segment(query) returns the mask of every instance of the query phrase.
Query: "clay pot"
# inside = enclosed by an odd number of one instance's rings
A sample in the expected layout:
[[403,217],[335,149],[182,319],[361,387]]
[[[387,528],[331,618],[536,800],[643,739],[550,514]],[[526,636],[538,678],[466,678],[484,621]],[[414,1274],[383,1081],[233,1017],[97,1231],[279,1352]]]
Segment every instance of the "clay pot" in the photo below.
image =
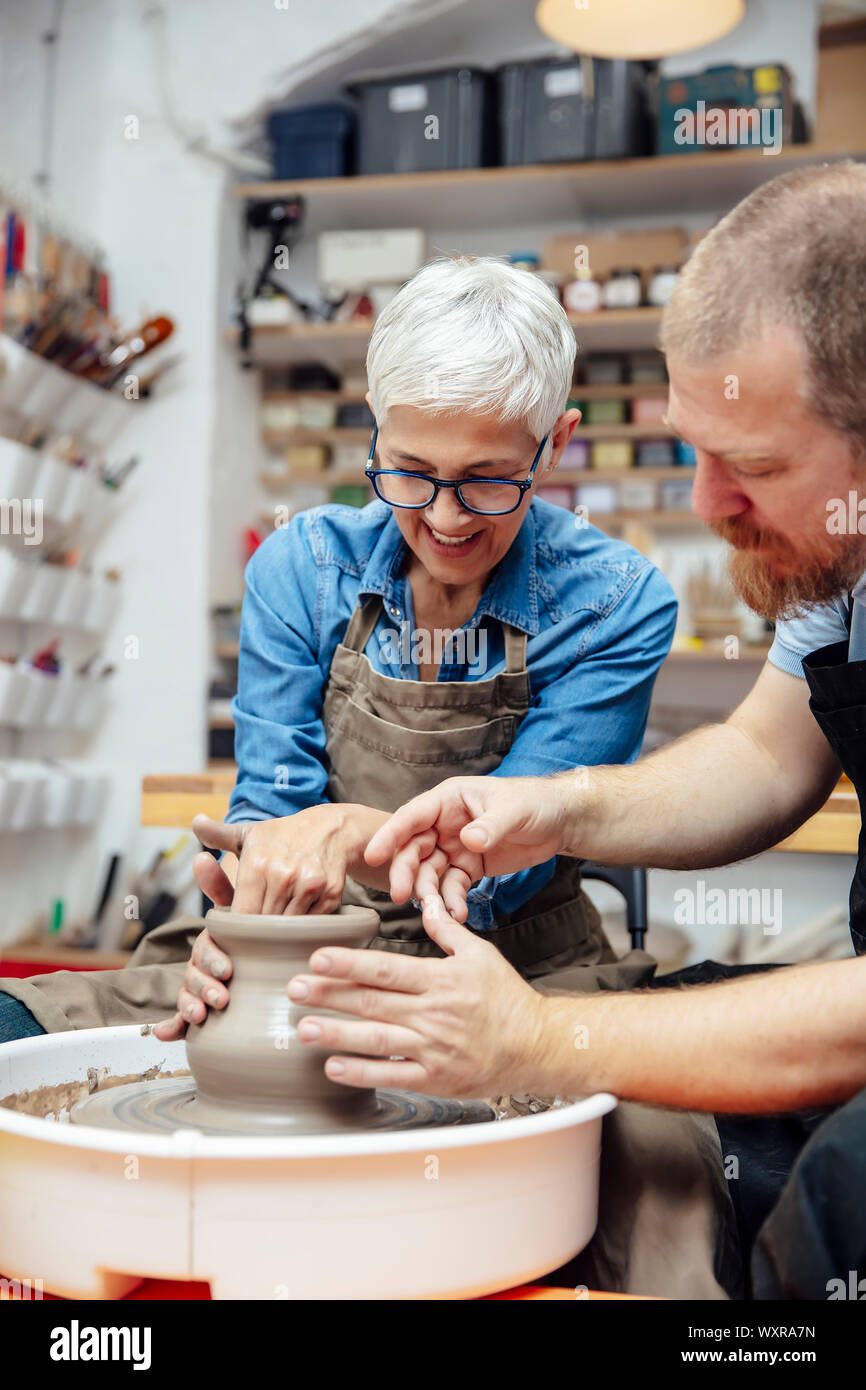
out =
[[345,1087],[328,1079],[323,1071],[327,1053],[304,1045],[296,1038],[299,1019],[312,1012],[345,1017],[332,1011],[291,1003],[285,989],[292,975],[309,971],[309,955],[320,946],[364,947],[377,932],[380,918],[370,908],[344,907],[335,915],[285,916],[247,915],[213,908],[204,920],[214,941],[232,959],[233,973],[228,983],[229,1001],[224,1010],[209,1010],[205,1023],[188,1027],[186,1045],[189,1065],[198,1086],[194,1107],[203,1123],[256,1132],[318,1132],[348,1128],[369,1122],[378,1110],[375,1091]]

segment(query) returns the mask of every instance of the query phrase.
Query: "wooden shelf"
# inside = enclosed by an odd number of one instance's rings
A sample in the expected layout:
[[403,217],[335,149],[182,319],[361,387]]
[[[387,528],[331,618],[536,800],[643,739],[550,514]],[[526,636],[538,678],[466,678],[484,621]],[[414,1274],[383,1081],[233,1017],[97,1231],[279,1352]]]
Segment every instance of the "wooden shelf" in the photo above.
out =
[[261,438],[268,447],[286,447],[314,443],[333,445],[357,443],[369,445],[373,427],[332,427],[316,429],[301,427],[294,427],[287,429],[263,429]]
[[673,647],[665,660],[665,664],[677,661],[696,662],[725,662],[732,665],[745,662],[749,663],[765,661],[771,644],[746,644],[741,642],[737,658],[727,658],[724,653],[724,644],[719,642],[711,642],[700,648],[682,647]]
[[[236,769],[230,765],[224,769],[204,774],[149,776],[142,778],[141,824],[151,826],[189,828],[193,816],[201,811],[218,820],[223,820],[228,808],[229,797],[235,781]],[[820,811],[774,849],[783,851],[856,854],[860,826],[859,805],[851,784],[843,778]]]
[[838,784],[823,807],[791,835],[774,847],[778,850],[789,852],[830,853],[857,855],[861,820],[857,795],[849,781],[844,777]]
[[300,195],[307,200],[306,236],[337,226],[348,230],[422,225],[427,228],[482,228],[510,221],[542,223],[572,219],[575,224],[622,215],[643,215],[674,206],[683,213],[724,211],[771,177],[809,163],[862,154],[862,142],[855,136],[847,149],[829,148],[816,143],[790,146],[769,159],[759,148],[721,150],[624,160],[361,176],[295,181],[268,181],[238,184],[234,191],[239,198],[270,199]]
[[[365,319],[346,323],[316,323],[289,325],[266,325],[252,330],[249,359],[256,364],[270,365],[301,360],[311,353],[336,360],[347,354],[358,355],[363,351],[373,326],[373,320]],[[577,338],[579,352],[603,350],[635,350],[655,347],[662,310],[651,306],[627,310],[600,310],[595,313],[568,316]],[[226,341],[235,344],[238,340],[238,329],[229,327],[226,331]]]
[[[639,397],[658,397],[667,395],[670,384],[666,382],[603,384],[573,384],[570,394],[572,400],[624,400]],[[263,392],[260,399],[262,405],[294,403],[303,400],[323,400],[335,403],[359,403],[365,399],[365,393],[339,390],[287,390]]]
[[194,815],[201,812],[218,821],[224,820],[228,807],[229,798],[235,782],[236,770],[232,764],[224,770],[201,774],[162,775],[146,776],[142,779],[141,825],[189,828]]
[[[368,445],[371,437],[371,427],[335,427],[316,429],[300,427],[285,429],[262,429],[262,440],[269,448],[280,448],[313,443],[330,445],[351,444],[355,443]],[[579,426],[573,438],[590,442],[605,440],[653,440],[671,437],[671,431],[662,423],[651,425],[623,423]]]
[[663,481],[694,479],[696,468],[691,465],[675,465],[667,467],[643,467],[635,466],[623,468],[589,468],[577,470],[557,470],[552,476],[552,483],[559,481],[575,484],[600,481],[616,483],[636,480]]
[[[558,470],[551,475],[550,485],[577,486],[599,482],[620,483],[637,479],[655,482],[695,478],[695,467],[686,465],[668,467],[645,467],[568,469]],[[363,470],[342,469],[303,474],[292,474],[271,469],[259,474],[261,485],[270,491],[280,491],[295,485],[309,485],[330,487],[349,485],[368,485]],[[639,517],[645,513],[634,513]]]

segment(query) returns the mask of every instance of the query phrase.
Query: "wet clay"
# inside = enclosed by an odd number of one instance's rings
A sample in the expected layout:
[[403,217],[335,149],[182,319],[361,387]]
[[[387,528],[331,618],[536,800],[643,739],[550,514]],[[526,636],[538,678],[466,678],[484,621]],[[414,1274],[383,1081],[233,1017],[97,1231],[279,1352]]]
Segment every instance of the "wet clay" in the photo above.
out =
[[297,1024],[308,1013],[341,1014],[290,1003],[285,989],[291,976],[309,970],[309,956],[320,946],[364,947],[380,926],[377,914],[368,908],[345,907],[335,914],[286,917],[237,914],[223,909],[211,909],[205,921],[212,939],[232,960],[228,1005],[222,1010],[209,1010],[205,1023],[188,1027],[186,1056],[197,1085],[196,1113],[200,1122],[210,1127],[268,1131],[341,1129],[361,1126],[377,1114],[376,1092],[345,1087],[331,1081],[324,1073],[325,1053],[303,1045],[297,1037]]
[[286,917],[241,914],[213,908],[204,920],[212,939],[232,960],[228,1005],[223,1010],[209,1010],[204,1023],[188,1027],[186,1042],[188,1063],[196,1083],[166,1080],[121,1087],[109,1094],[84,1097],[72,1108],[71,1121],[100,1127],[163,1131],[191,1127],[212,1134],[304,1134],[376,1129],[399,1129],[492,1121],[492,1109],[482,1102],[440,1100],[414,1094],[345,1087],[329,1080],[324,1071],[326,1052],[303,1045],[296,1035],[299,1022],[308,1013],[347,1017],[332,1010],[291,1003],[285,989],[292,975],[309,971],[309,956],[320,946],[363,947],[378,933],[379,916],[370,908],[346,906],[334,915]]
[[0,1107],[19,1113],[45,1118],[52,1116],[61,1117],[78,1102],[86,1098],[115,1088],[161,1080],[168,1080],[190,1076],[188,1068],[166,1071],[158,1063],[142,1072],[111,1075],[108,1068],[88,1068],[86,1080],[48,1085],[12,1093],[0,1099]]

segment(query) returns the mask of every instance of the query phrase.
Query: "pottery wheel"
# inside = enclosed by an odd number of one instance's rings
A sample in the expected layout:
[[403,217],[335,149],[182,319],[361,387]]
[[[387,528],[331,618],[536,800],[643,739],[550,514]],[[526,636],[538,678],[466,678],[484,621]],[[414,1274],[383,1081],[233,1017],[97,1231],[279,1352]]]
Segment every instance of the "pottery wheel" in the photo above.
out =
[[[168,1132],[181,1128],[193,1128],[205,1133],[226,1135],[251,1134],[248,1128],[219,1128],[203,1121],[197,1114],[195,1085],[187,1078],[173,1078],[112,1087],[79,1100],[70,1108],[70,1122],[111,1129]],[[494,1110],[482,1101],[445,1100],[415,1093],[381,1090],[376,1092],[377,1108],[372,1117],[352,1127],[365,1130],[401,1130],[488,1122],[496,1119]],[[280,1135],[318,1132],[300,1127],[274,1127],[271,1133]]]

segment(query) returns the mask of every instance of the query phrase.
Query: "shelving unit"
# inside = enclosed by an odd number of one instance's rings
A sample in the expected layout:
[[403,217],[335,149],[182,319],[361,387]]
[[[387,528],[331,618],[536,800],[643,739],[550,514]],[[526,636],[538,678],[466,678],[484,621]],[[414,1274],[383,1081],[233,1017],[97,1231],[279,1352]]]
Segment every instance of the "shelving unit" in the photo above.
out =
[[[320,429],[296,427],[285,430],[264,429],[261,436],[265,444],[274,449],[310,443],[333,444],[353,443],[368,444],[372,435],[368,428],[335,427]],[[665,424],[637,424],[624,423],[580,426],[576,438],[589,442],[612,439],[641,440],[651,440],[672,436],[670,431]]]
[[[467,230],[493,226],[566,224],[592,232],[602,223],[645,214],[650,222],[662,207],[674,222],[679,215],[722,212],[772,177],[819,160],[830,161],[863,154],[862,135],[855,132],[845,149],[815,142],[786,148],[771,159],[760,149],[715,150],[684,155],[613,161],[242,184],[234,190],[239,199],[272,199],[298,195],[306,199],[306,236],[334,227],[371,229],[403,226]],[[338,370],[344,361],[364,356],[373,322],[365,319],[348,322],[267,326],[253,330],[250,360],[265,367],[288,366],[305,359],[319,360]],[[654,505],[636,509],[622,496],[609,512],[591,506],[590,523],[652,554],[660,537],[699,534],[704,527],[672,489],[666,498],[658,486]],[[567,315],[578,344],[578,364],[592,353],[645,351],[656,347],[662,310],[645,307]],[[293,488],[308,489],[297,496],[297,505],[312,505],[312,488],[325,497],[332,488],[365,486],[360,457],[358,466],[306,471],[279,465],[258,474],[264,492],[290,503]],[[604,483],[615,488],[634,479],[661,484],[694,479],[694,467],[560,468],[549,480],[551,488],[570,487],[576,504],[580,487]],[[262,431],[263,445],[276,456],[295,445],[367,447],[369,429],[282,427],[276,411],[272,425]],[[672,438],[667,426],[657,423],[581,423],[574,438],[589,445],[606,441],[648,442]],[[666,396],[665,382],[575,383],[571,399],[585,403]],[[364,399],[358,390],[313,391],[268,389],[262,396],[262,406],[290,405],[303,400],[329,401],[336,405]],[[671,661],[722,660],[721,653],[710,650],[672,653]],[[285,519],[261,514],[260,520],[267,528]],[[763,650],[745,659],[763,660]]]
[[[311,355],[333,361],[348,354],[359,355],[365,350],[373,324],[372,320],[362,319],[343,323],[328,322],[262,326],[254,329],[248,359],[257,365],[272,365],[303,360]],[[600,310],[595,313],[569,315],[569,321],[575,331],[580,351],[640,350],[655,347],[662,310],[651,306],[625,310]],[[239,329],[229,328],[226,332],[227,342],[238,343]]]
[[236,185],[235,195],[244,199],[283,198],[300,194],[307,200],[307,234],[336,226],[347,228],[422,226],[471,228],[531,218],[538,223],[631,216],[673,206],[685,213],[712,211],[725,204],[732,205],[770,177],[821,159],[834,160],[863,153],[862,146],[855,136],[850,147],[842,150],[817,143],[790,146],[768,159],[760,149],[719,149],[711,152],[631,159],[405,174],[373,175],[285,182],[269,181]]

